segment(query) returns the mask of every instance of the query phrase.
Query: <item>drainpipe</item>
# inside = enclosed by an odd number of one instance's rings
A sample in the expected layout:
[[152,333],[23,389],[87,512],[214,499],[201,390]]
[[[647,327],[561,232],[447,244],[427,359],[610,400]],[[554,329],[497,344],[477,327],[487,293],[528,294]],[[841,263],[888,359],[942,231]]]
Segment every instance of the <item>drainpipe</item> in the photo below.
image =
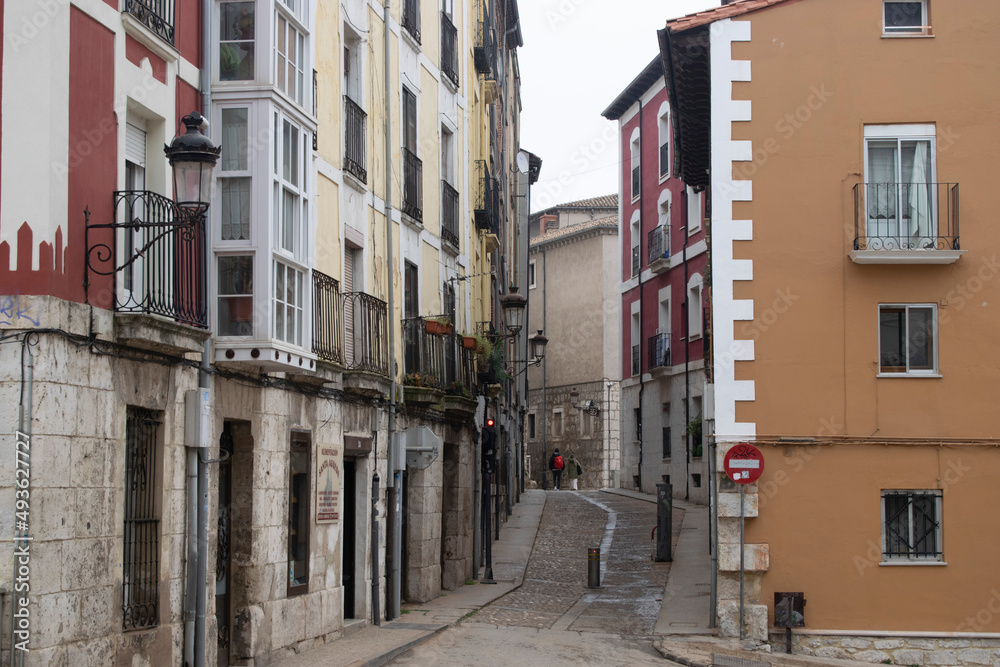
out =
[[[546,438],[548,421],[546,409],[547,387],[547,362],[548,354],[542,358],[542,372],[543,376],[542,385],[542,414],[543,418],[542,439],[543,455],[540,463],[542,472],[542,482],[541,489],[546,490],[546,481],[548,470],[547,442]],[[541,248],[543,262],[542,273],[542,315],[543,331],[546,327],[546,317],[547,303],[546,294],[547,272],[547,264],[546,249],[543,244]]]
[[639,229],[638,242],[640,264],[638,278],[639,300],[639,330],[638,334],[640,351],[639,368],[638,424],[637,432],[639,445],[638,476],[638,489],[641,493],[643,487],[642,478],[644,429],[642,427],[643,403],[644,384],[642,368],[643,328],[644,315],[642,269],[642,239],[644,231],[643,218],[643,203],[641,194],[642,188],[642,173],[643,159],[642,155],[643,131],[643,105],[640,99],[639,116],[640,139],[639,144],[640,170]]
[[[34,366],[31,337],[37,334],[26,332],[22,340],[22,393],[20,403],[18,407],[18,433],[16,438],[20,443],[22,435],[28,444],[29,452],[27,463],[30,463],[31,423],[32,394],[33,384],[33,372]],[[23,665],[25,651],[15,650],[15,630],[17,626],[14,614],[19,605],[15,602],[16,598],[13,585],[10,592],[11,607],[10,650],[10,664]],[[28,545],[27,527],[17,529],[15,533],[15,544],[20,543]],[[12,583],[17,580],[20,556],[15,555],[13,568]],[[27,363],[25,366],[24,355],[27,351]]]
[[[201,459],[201,450],[194,444],[186,448],[187,518],[188,525],[187,572],[184,618],[185,627],[184,640],[184,656],[186,664],[201,667],[205,664],[205,616],[207,605],[207,522],[208,466]],[[212,40],[211,19],[212,3],[207,0],[202,1],[202,52],[200,78],[201,105],[205,116],[211,118],[211,66]],[[210,389],[211,336],[203,342],[199,378],[199,389]],[[206,270],[210,254],[210,248],[206,248]],[[205,134],[210,134],[206,127]]]
[[689,495],[691,456],[691,444],[692,437],[688,430],[690,422],[690,392],[689,369],[690,304],[688,303],[689,293],[687,285],[689,278],[687,250],[688,246],[688,228],[690,224],[688,205],[688,194],[686,184],[682,195],[682,208],[685,218],[683,255],[684,277],[684,296],[685,368],[685,433],[686,449],[685,458],[686,462],[685,475],[685,500],[689,500]]
[[[392,182],[391,111],[392,89],[390,62],[390,1],[384,0],[384,25],[385,29],[384,48],[385,92],[385,158],[386,172],[385,213],[386,221],[388,282],[388,341],[390,361],[390,391],[388,425],[388,436],[389,448],[393,446],[393,435],[395,428],[396,396],[396,368],[394,327],[395,323],[393,274],[394,270],[392,212]],[[391,484],[388,493],[387,510],[392,520],[392,529],[389,533],[386,594],[387,594],[386,613],[387,621],[399,616],[401,593],[400,588],[401,522],[397,513],[401,492],[401,473],[394,470],[389,470]],[[377,541],[370,546],[374,550],[377,546]],[[371,574],[377,578],[377,569]],[[378,488],[373,481],[373,489]],[[387,456],[387,461],[394,458]]]

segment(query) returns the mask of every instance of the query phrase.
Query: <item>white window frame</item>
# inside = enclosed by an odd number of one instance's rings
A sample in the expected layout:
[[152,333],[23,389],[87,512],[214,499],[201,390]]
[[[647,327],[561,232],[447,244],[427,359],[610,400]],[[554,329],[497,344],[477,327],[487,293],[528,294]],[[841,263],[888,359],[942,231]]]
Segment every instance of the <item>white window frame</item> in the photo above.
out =
[[704,203],[703,199],[707,191],[704,189],[697,191],[691,186],[687,186],[687,211],[685,212],[687,216],[687,233],[688,237],[692,236],[702,230],[702,225],[704,217]]
[[[657,117],[658,133],[657,158],[658,166],[659,182],[662,183],[671,177],[671,162],[672,152],[671,137],[672,133],[669,102],[663,102],[660,107]],[[666,168],[664,171],[664,166],[662,162],[662,149],[665,144],[667,147]]]
[[[223,153],[234,148],[234,142],[229,140],[225,133],[225,127],[222,119],[225,112],[242,109],[246,111],[246,139],[245,152],[243,156],[244,168],[227,170],[225,166],[226,162],[220,159],[218,180],[219,216],[219,223],[214,234],[215,241],[228,247],[251,244],[254,237],[253,225],[254,219],[254,196],[252,162],[250,154],[253,141],[255,124],[254,110],[251,104],[222,105],[219,109],[219,126],[222,139]],[[231,179],[246,179],[249,185],[247,196],[247,202],[249,209],[246,222],[247,230],[246,238],[234,239],[225,239],[223,232],[225,221],[224,213],[225,207],[224,182]]]
[[703,282],[701,274],[694,274],[690,279],[687,285],[687,298],[688,336],[689,340],[695,340],[701,338],[703,334],[702,319],[702,290]]
[[[881,509],[881,548],[882,552],[881,565],[946,565],[944,558],[943,519],[943,492],[939,489],[883,489],[881,493],[880,503]],[[934,498],[934,512],[936,552],[929,554],[919,554],[912,551],[905,555],[900,554],[888,555],[889,540],[887,527],[886,497],[906,495],[910,497],[914,495],[929,496]],[[907,520],[908,542],[912,542],[914,527],[912,497],[908,502],[908,515]]]
[[[901,183],[902,155],[902,143],[906,141],[925,141],[929,143],[930,161],[928,183],[937,183],[936,144],[936,126],[932,124],[891,124],[887,125],[865,125],[864,130],[864,148],[863,152],[864,172],[864,180],[869,186],[865,194],[865,209],[872,207],[867,197],[878,196],[872,194],[872,185],[874,177],[870,172],[869,146],[872,141],[895,141],[897,146],[896,161],[896,174],[894,182],[897,186]],[[939,222],[936,218],[937,210],[937,187],[931,187],[928,206],[929,222],[929,229],[935,238],[938,232]],[[886,235],[880,236],[889,239],[895,239],[900,248],[909,247],[912,243],[909,234],[904,234],[902,228],[902,218],[896,218],[896,234],[890,234],[889,223],[886,223]],[[870,237],[880,237],[877,223],[872,223],[866,210],[865,215],[865,233]],[[893,210],[902,211],[902,201],[895,201]],[[902,188],[896,187],[898,197],[902,197]],[[874,230],[870,227],[875,224]]]
[[[281,0],[275,5],[274,24],[273,71],[275,87],[300,107],[308,108],[309,96],[307,89],[305,72],[310,70],[309,57],[309,34],[298,17],[283,10]],[[283,26],[285,30],[285,52],[280,51],[279,46]],[[289,52],[289,42],[295,45],[297,51]],[[279,77],[279,72],[283,77],[283,84]]]
[[[641,138],[640,129],[637,128],[632,131],[629,144],[630,158],[629,164],[630,168],[629,179],[629,183],[631,191],[631,201],[636,203],[640,198],[642,187],[641,156]],[[638,185],[636,187],[634,174],[637,168],[639,172]]]
[[[306,311],[305,301],[309,291],[306,285],[307,272],[293,265],[275,258],[272,263],[273,274],[272,311],[272,330],[274,338],[298,347],[303,347],[305,337],[304,330],[307,324],[305,317]],[[294,301],[288,299],[288,279],[289,275],[296,279],[292,294]],[[283,324],[279,329],[279,308],[284,310]],[[279,272],[283,273],[281,282],[279,280]],[[290,321],[289,314],[295,315]]]
[[[276,109],[273,113],[274,127],[274,162],[272,170],[272,250],[286,261],[303,264],[309,228],[310,203],[309,190],[309,162],[311,154],[310,134],[290,117]],[[290,227],[291,239],[286,231],[284,199],[286,192],[293,197],[293,213],[295,217]],[[297,143],[297,153],[286,160],[286,128]]]
[[[215,325],[216,335],[222,338],[235,338],[239,339],[255,337],[256,319],[254,315],[256,298],[255,289],[257,269],[255,253],[251,252],[217,254],[214,258],[214,278],[217,288],[216,301],[218,312]],[[220,265],[224,259],[238,258],[245,257],[250,259],[250,286],[249,291],[229,293],[223,293],[220,271]],[[222,305],[224,300],[227,301],[227,309],[230,315],[230,322],[232,322],[233,301],[239,299],[244,303],[249,296],[251,315],[249,331],[237,334],[222,333],[223,320],[222,315],[223,309]],[[238,308],[241,312],[246,307],[242,305]]]
[[552,433],[553,437],[562,437],[563,435],[565,426],[563,416],[563,412],[562,408],[553,408],[553,424]]
[[[630,238],[629,273],[629,277],[633,278],[641,274],[643,263],[641,253],[641,215],[639,209],[633,212],[630,222]],[[637,271],[633,271],[632,266],[632,255],[639,248],[639,259]]]
[[[877,351],[878,367],[878,377],[940,377],[939,371],[938,340],[939,333],[937,303],[879,303],[878,308],[878,347]],[[909,343],[909,310],[914,309],[929,309],[931,313],[932,339],[931,343],[932,369],[910,369],[909,353],[907,353],[906,364],[906,370],[901,372],[883,370],[882,359],[882,347],[881,340],[882,336],[881,317],[883,309],[901,309],[906,309],[907,343]]]
[[[244,85],[257,79],[257,68],[260,57],[260,46],[257,33],[260,21],[260,17],[257,11],[256,3],[251,0],[231,0],[220,2],[214,12],[214,18],[219,29],[213,36],[216,49],[216,56],[212,65],[217,81],[223,84],[240,84]],[[254,33],[252,39],[222,40],[222,6],[229,4],[247,3],[254,7],[253,19],[254,23]],[[223,44],[235,43],[244,44],[250,42],[253,46],[253,71],[248,79],[222,79],[222,48]]]
[[[929,24],[929,0],[883,0],[882,7],[882,16],[883,36],[922,36],[929,35],[931,31],[931,27]],[[903,4],[919,4],[921,13],[920,26],[889,26],[886,22],[886,17],[891,5],[900,5]]]

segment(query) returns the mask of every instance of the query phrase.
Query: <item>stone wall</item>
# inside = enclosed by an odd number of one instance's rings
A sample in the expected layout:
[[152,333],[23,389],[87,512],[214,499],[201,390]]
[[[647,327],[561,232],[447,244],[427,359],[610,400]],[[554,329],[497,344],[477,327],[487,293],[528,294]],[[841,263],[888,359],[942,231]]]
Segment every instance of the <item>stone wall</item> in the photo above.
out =
[[[42,326],[68,333],[40,333],[31,347],[34,363],[31,409],[31,471],[29,531],[32,540],[29,604],[31,635],[26,665],[82,665],[181,664],[183,655],[187,516],[185,393],[198,385],[198,368],[180,360],[181,351],[165,356],[138,349],[143,331],[124,348],[107,342],[121,339],[120,318],[104,311],[45,297],[26,299]],[[341,471],[345,420],[353,432],[370,433],[378,444],[387,442],[387,419],[376,403],[299,393],[290,386],[265,386],[251,377],[231,380],[218,373],[212,377],[212,432],[207,457],[219,459],[219,439],[227,420],[232,424],[234,439],[231,532],[232,568],[232,654],[235,659],[263,663],[341,635],[342,627],[341,522],[315,523],[316,452],[321,445],[341,450]],[[153,628],[123,632],[123,589],[126,417],[129,405],[152,410],[159,423],[154,457],[158,535],[158,621]],[[308,431],[312,443],[308,592],[288,596],[289,437],[293,429]],[[22,378],[20,344],[6,342],[0,350],[0,503],[13,508],[15,499],[15,431]],[[217,552],[218,466],[209,464],[207,659],[216,660],[215,565]],[[13,564],[13,515],[0,513],[0,557]],[[367,457],[364,470],[386,479],[384,444]],[[156,342],[164,350],[182,343],[197,356],[200,345],[166,334]],[[12,590],[12,567],[0,568],[0,588]],[[359,618],[370,617],[370,593],[357,601]],[[358,503],[370,508],[369,485],[358,485]],[[367,545],[371,523],[357,525],[358,541]],[[372,573],[367,566],[356,574],[369,592]],[[379,497],[384,517],[385,483]],[[5,642],[9,642],[9,623],[4,624]],[[85,343],[92,333],[98,343]]]
[[[924,638],[880,636],[837,636],[802,634],[793,631],[792,643],[793,653],[828,658],[847,659],[866,662],[902,665],[952,665],[975,666],[1000,664],[1000,638]],[[772,632],[770,638],[774,650],[783,651],[785,644],[785,633]]]

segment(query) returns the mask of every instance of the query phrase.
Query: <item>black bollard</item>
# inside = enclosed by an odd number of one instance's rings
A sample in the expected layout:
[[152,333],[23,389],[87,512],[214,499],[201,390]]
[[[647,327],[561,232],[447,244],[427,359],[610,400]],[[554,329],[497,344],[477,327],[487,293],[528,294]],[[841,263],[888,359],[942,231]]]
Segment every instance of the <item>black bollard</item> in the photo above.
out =
[[588,588],[600,588],[600,548],[588,548]]
[[657,486],[657,522],[655,562],[672,562],[671,546],[672,528],[672,484],[660,483]]

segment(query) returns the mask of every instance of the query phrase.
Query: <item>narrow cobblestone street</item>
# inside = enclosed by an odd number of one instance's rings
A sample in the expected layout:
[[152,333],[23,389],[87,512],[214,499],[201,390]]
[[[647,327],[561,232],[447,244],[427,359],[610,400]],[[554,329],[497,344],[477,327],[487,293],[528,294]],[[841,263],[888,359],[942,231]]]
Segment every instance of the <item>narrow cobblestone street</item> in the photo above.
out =
[[[476,616],[476,622],[546,629],[566,629],[642,636],[651,633],[656,621],[670,564],[651,562],[651,532],[656,523],[656,504],[590,491],[561,491],[548,493],[541,524],[521,588],[494,602]],[[601,590],[587,589],[587,549],[601,546],[602,567]],[[673,524],[675,541],[679,532],[683,511],[675,508]]]
[[[495,644],[500,651],[497,664],[534,662],[544,658],[547,664],[567,664],[601,655],[603,664],[656,664],[665,664],[643,640],[651,636],[658,616],[671,563],[653,563],[651,533],[656,523],[656,504],[594,491],[549,491],[522,587],[493,602],[468,619],[391,663],[396,665],[463,664],[473,656],[494,654],[485,647]],[[587,589],[587,549],[600,546],[602,559],[601,589]],[[672,543],[676,545],[684,510],[674,508]],[[494,572],[498,580],[504,576],[504,563],[498,561]]]

